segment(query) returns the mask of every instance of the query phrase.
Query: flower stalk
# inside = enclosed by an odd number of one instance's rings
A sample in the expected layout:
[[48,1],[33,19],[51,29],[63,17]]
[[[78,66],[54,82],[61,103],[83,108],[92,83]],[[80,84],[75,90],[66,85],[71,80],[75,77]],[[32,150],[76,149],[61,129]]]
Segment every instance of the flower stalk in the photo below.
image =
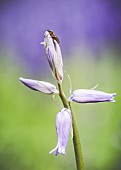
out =
[[72,116],[72,120],[73,134],[73,143],[74,147],[75,155],[76,162],[77,170],[84,170],[84,162],[82,150],[81,145],[81,143],[78,131],[76,124],[76,123],[73,112],[72,113],[72,109],[70,104],[69,102],[69,106],[71,111]]
[[58,85],[59,95],[64,106],[65,107],[71,110],[72,119],[73,135],[73,142],[75,155],[77,170],[84,170],[84,162],[82,150],[81,145],[80,139],[78,131],[76,124],[76,123],[72,110],[70,103],[70,101],[69,103],[63,91],[62,84],[63,83],[58,83]]

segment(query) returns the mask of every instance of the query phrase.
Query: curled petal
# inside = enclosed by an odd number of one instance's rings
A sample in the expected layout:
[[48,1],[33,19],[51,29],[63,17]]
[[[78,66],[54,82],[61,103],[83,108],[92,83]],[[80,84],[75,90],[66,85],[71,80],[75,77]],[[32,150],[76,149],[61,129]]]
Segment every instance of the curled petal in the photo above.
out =
[[61,82],[63,79],[63,64],[61,50],[59,44],[57,43],[58,42],[54,40],[53,43],[54,41],[55,50],[57,55],[54,56],[54,60],[56,68],[58,70],[58,74]]
[[67,100],[72,101],[79,103],[89,103],[104,102],[115,102],[114,98],[116,94],[117,93],[113,93],[111,94],[100,91],[94,90],[78,89],[79,90],[75,90],[69,98],[69,99]]
[[52,154],[50,153],[55,152],[56,157],[59,154],[65,155],[67,153],[65,152],[68,141],[69,132],[71,127],[72,122],[71,111],[68,109],[64,108],[61,110],[62,111],[58,113],[56,117],[56,131],[58,139],[58,141],[57,145],[53,150],[48,153]]
[[[44,45],[45,52],[47,57],[48,62],[54,77],[55,77],[58,82],[62,82],[63,78],[63,66],[62,57],[61,50],[59,45],[59,41],[58,41],[56,36],[55,36],[53,32],[48,30],[48,31],[45,32],[44,37],[44,42],[40,43]],[[52,36],[53,34],[54,36],[54,37]]]
[[42,81],[35,80],[29,79],[19,78],[20,81],[25,85],[33,90],[42,92],[48,94],[58,94],[59,93],[57,89],[56,90],[56,86],[50,83]]
[[47,47],[45,52],[46,52],[48,62],[50,67],[52,71],[53,74],[54,72],[54,76],[55,75],[54,71],[55,73],[54,60],[54,53],[56,55],[54,52],[53,48],[50,46]]
[[49,46],[50,46],[54,49],[53,39],[52,38],[49,32],[47,30],[44,35],[45,48]]

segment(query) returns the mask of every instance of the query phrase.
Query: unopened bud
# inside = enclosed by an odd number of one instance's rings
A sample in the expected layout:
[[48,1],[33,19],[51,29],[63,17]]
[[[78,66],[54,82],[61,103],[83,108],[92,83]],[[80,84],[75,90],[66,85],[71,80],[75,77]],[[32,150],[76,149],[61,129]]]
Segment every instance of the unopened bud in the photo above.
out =
[[62,82],[63,78],[63,66],[62,57],[61,50],[59,45],[59,41],[58,39],[52,31],[49,30],[45,32],[44,37],[44,42],[40,43],[44,45],[44,47],[47,58],[49,64],[54,77],[56,78],[58,82]]
[[75,90],[69,98],[68,100],[71,101],[79,103],[90,103],[105,102],[115,102],[114,97],[116,94],[117,93],[113,93],[111,94],[100,91],[95,90],[79,89],[77,90]]
[[56,86],[50,83],[42,81],[35,80],[29,79],[19,78],[19,79],[22,83],[28,87],[33,90],[39,91],[47,94],[58,94],[59,92],[56,88]]

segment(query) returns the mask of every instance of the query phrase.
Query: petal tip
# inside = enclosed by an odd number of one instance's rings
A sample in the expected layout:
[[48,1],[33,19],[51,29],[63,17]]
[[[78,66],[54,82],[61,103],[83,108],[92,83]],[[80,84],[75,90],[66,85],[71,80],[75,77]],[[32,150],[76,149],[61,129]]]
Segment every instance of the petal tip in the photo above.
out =
[[112,96],[115,97],[116,95],[116,93],[113,93]]
[[110,101],[115,103],[117,101],[114,100]]
[[21,77],[18,79],[22,82],[24,82],[25,79]]
[[116,102],[114,99],[114,98],[116,95],[116,93],[112,93],[112,95],[110,99],[110,102]]
[[40,42],[41,45],[45,45],[45,42]]

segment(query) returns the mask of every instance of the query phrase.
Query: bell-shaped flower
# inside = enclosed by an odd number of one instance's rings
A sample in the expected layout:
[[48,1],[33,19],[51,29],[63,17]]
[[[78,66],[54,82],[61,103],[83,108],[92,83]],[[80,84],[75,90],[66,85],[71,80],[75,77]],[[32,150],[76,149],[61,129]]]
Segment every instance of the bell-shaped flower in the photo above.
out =
[[114,97],[116,94],[117,93],[111,93],[111,94],[100,91],[95,90],[91,89],[90,90],[84,89],[77,89],[79,90],[75,90],[68,99],[70,101],[76,102],[79,103],[90,103],[105,102],[115,102]]
[[58,142],[56,147],[51,151],[48,153],[50,154],[54,152],[55,152],[56,157],[59,154],[65,155],[67,153],[65,152],[68,141],[69,132],[71,127],[72,123],[71,111],[69,109],[65,108],[64,107],[61,111],[61,112],[58,113],[56,117],[56,131],[58,139]]
[[58,39],[52,31],[49,30],[45,32],[44,37],[44,42],[40,43],[44,45],[45,52],[47,57],[48,62],[51,69],[53,75],[56,79],[58,82],[62,82],[63,78],[63,64],[61,50],[59,45],[59,41]]
[[56,86],[50,83],[42,81],[35,80],[29,79],[19,78],[20,81],[26,86],[33,90],[42,92],[48,94],[58,94],[59,92],[56,88]]

